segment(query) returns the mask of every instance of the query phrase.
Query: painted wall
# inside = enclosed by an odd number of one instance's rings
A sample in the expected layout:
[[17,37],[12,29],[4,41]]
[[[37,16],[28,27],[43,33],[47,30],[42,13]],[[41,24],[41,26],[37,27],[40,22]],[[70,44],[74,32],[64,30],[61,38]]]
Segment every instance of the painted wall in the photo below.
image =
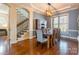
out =
[[78,25],[77,21],[79,10],[77,8],[76,10],[72,10],[67,12],[65,12],[69,14],[69,22],[68,20],[69,24],[68,23],[69,29],[67,30],[70,30],[66,33],[63,33],[63,35],[64,35],[77,38],[78,34],[79,33],[75,30],[78,30]]
[[45,24],[45,29],[47,26],[47,22],[44,15],[34,12],[33,15],[33,19],[35,19],[33,20],[38,19],[39,24],[38,22],[39,25],[38,26],[40,29],[42,25],[40,24]]
[[70,10],[72,11],[68,11],[69,15],[69,29],[73,30],[77,30],[78,29],[77,26],[77,19],[79,11],[79,10]]
[[41,14],[34,12],[33,13],[33,19],[39,19],[41,22],[41,20],[45,20],[44,16]]
[[[69,30],[78,30],[78,25],[77,21],[79,10],[72,10],[68,12],[69,14]],[[78,36],[78,32],[70,32],[71,36],[74,37],[72,36],[77,37]]]

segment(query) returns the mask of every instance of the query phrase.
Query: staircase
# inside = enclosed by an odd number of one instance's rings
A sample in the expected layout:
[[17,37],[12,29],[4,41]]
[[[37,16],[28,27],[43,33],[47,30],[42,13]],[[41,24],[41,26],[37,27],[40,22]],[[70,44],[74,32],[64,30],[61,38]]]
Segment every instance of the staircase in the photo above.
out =
[[29,12],[22,8],[18,8],[16,9],[17,15],[17,40],[20,41],[26,39],[30,38],[29,37],[29,31],[28,33],[29,27]]
[[30,38],[29,37],[29,19],[25,19],[25,20],[21,22],[18,24],[17,25],[17,40],[20,41],[26,39]]

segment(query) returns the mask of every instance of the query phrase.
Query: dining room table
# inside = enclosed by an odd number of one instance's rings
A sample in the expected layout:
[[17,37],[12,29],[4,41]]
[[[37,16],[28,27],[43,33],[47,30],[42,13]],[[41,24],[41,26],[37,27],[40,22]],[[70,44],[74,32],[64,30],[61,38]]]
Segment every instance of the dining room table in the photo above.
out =
[[44,37],[47,37],[47,48],[51,48],[53,43],[52,40],[52,34],[53,34],[52,30],[48,30],[48,31],[43,33]]

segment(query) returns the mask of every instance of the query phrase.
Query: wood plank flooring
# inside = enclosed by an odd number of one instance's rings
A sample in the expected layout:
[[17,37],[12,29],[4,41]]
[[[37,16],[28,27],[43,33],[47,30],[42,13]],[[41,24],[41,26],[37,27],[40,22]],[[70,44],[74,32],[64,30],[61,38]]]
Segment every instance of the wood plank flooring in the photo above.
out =
[[67,40],[63,38],[62,38],[59,43],[54,46],[52,46],[52,47],[48,49],[46,46],[47,46],[45,43],[42,49],[40,43],[39,46],[36,46],[36,42],[35,39],[30,39],[32,40],[27,39],[12,45],[10,49],[9,55],[77,55],[78,53],[78,42],[77,42],[70,40],[67,39]]

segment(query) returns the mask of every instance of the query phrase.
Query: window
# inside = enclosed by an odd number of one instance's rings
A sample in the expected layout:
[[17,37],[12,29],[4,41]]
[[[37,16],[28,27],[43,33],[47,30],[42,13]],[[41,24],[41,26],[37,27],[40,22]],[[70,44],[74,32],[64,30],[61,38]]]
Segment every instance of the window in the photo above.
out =
[[8,22],[7,24],[8,21],[7,20],[7,15],[5,16],[1,16],[4,14],[0,15],[0,26],[7,27]]
[[60,19],[59,26],[62,32],[66,32],[68,29],[68,16],[66,15],[62,16],[60,16]]
[[9,11],[9,7],[8,6],[4,4],[0,4],[0,29],[3,29],[5,27],[6,28],[8,24]]
[[54,20],[54,28],[58,28],[58,17],[55,17]]
[[56,16],[54,19],[54,23],[53,21],[54,28],[60,28],[61,30],[61,32],[66,32],[68,29],[68,15],[64,15],[60,16]]

